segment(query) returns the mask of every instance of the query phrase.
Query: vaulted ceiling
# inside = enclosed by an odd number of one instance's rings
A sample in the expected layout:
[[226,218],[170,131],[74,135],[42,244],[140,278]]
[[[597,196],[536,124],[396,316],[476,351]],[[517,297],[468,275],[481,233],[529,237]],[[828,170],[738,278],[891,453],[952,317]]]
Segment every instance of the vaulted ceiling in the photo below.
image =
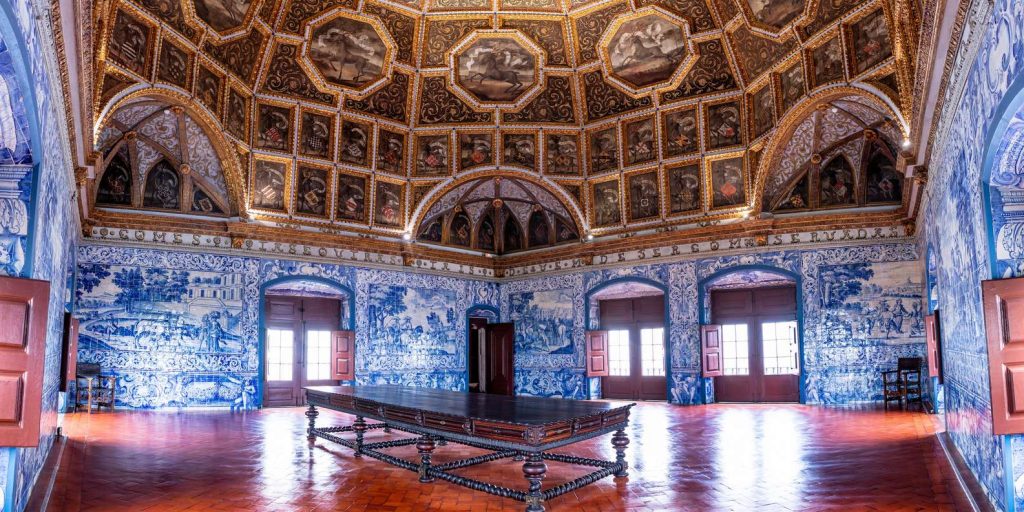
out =
[[[879,0],[211,0],[118,0],[96,3],[97,59],[93,95],[97,168],[90,199],[95,216],[163,211],[323,233],[362,233],[497,254],[648,231],[664,226],[737,221],[766,211],[781,217],[795,214],[780,206],[805,188],[803,211],[871,206],[906,211],[911,181],[903,179],[899,148],[905,143],[915,44],[916,2]],[[543,241],[530,242],[531,211],[547,218]],[[454,218],[471,217],[466,237],[448,231]],[[515,219],[520,241],[502,239],[507,219]],[[826,202],[846,181],[853,192],[839,202]],[[868,165],[874,147],[888,159]],[[499,232],[493,240],[480,237],[483,227]],[[178,186],[157,199],[157,187]],[[887,195],[877,195],[883,177]]]

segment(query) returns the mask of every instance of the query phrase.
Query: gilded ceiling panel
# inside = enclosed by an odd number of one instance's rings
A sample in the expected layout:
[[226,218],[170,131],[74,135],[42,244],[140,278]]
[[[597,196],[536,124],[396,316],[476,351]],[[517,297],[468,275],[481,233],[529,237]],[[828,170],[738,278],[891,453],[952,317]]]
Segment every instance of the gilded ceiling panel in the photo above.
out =
[[574,19],[573,23],[574,29],[574,36],[578,57],[577,62],[581,65],[595,61],[599,59],[598,45],[607,28],[612,21],[629,10],[625,3],[618,3],[593,11]]
[[216,44],[208,40],[204,45],[204,52],[249,86],[253,83],[258,69],[258,62],[261,57],[267,38],[261,31],[253,29],[244,37],[220,44]]
[[636,0],[637,7],[656,6],[660,7],[674,14],[687,21],[690,25],[691,32],[698,33],[716,29],[717,25],[707,4],[704,0]]
[[329,106],[337,104],[337,99],[335,95],[322,92],[313,82],[299,64],[299,46],[285,43],[275,43],[271,53],[271,59],[263,79],[262,90],[269,93],[282,95],[311,101]]
[[601,71],[595,71],[583,75],[583,84],[587,117],[588,122],[602,119],[634,110],[652,106],[652,99],[648,96],[634,98],[622,92],[605,81]]
[[576,123],[577,119],[573,97],[571,78],[567,76],[547,76],[546,84],[541,93],[518,112],[504,112],[502,116],[503,122],[516,123],[533,123],[537,124],[554,123]]
[[409,90],[411,79],[407,74],[395,71],[392,75],[390,80],[380,89],[363,99],[351,97],[346,97],[344,104],[346,108],[382,117],[395,122],[406,123],[408,119],[409,104],[412,98]]
[[679,86],[674,89],[661,93],[661,100],[664,104],[702,95],[725,92],[739,89],[721,39],[713,39],[696,44],[698,57],[695,64],[685,76]]

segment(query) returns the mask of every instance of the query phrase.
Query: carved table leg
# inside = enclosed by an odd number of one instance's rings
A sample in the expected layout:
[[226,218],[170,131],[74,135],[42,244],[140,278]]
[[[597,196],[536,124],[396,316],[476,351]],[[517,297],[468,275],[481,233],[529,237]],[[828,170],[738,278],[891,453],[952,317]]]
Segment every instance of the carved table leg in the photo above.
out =
[[434,481],[434,477],[429,475],[428,471],[431,466],[431,453],[435,448],[436,444],[433,438],[429,436],[424,436],[417,442],[416,446],[421,457],[421,464],[419,468],[419,481],[422,483],[429,483]]
[[315,426],[315,421],[319,414],[314,405],[310,404],[308,410],[304,413],[308,420],[307,438],[311,445],[315,442],[316,437],[313,433]]
[[390,425],[389,425],[386,423],[384,423],[383,432],[388,434],[392,432],[391,431]]
[[513,457],[513,461],[516,461],[521,462],[525,460],[525,455],[521,452],[516,452],[516,453]]
[[529,483],[529,488],[526,500],[527,505],[525,510],[528,512],[543,512],[545,509],[543,505],[544,499],[541,489],[541,483],[545,475],[547,468],[546,464],[539,453],[530,453],[527,457],[522,470]]
[[611,441],[616,453],[616,463],[621,464],[621,469],[614,474],[615,477],[624,477],[628,476],[628,464],[625,459],[625,450],[630,442],[628,437],[625,433],[623,429],[619,429],[614,433]]
[[362,457],[362,451],[364,435],[368,429],[365,421],[363,417],[357,416],[353,426],[353,432],[355,432],[356,438],[354,455],[357,457]]

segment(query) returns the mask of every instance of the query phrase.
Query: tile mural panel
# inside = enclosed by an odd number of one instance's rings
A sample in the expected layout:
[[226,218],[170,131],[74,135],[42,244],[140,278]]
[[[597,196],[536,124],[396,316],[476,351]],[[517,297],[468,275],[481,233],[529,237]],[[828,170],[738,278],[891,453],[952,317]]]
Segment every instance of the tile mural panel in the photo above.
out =
[[532,353],[549,354],[573,354],[573,345],[571,335],[573,327],[573,294],[571,289],[557,289],[533,292],[525,292],[509,295],[509,321],[515,322],[515,353],[520,354]]

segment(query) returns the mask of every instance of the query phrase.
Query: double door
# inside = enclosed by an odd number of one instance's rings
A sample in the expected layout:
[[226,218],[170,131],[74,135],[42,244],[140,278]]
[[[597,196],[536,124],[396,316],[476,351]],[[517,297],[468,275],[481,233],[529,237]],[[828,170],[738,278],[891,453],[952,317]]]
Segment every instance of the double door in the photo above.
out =
[[722,376],[715,377],[715,400],[721,402],[799,402],[799,356],[797,332],[795,291],[794,286],[763,289],[722,291],[712,293],[712,319],[720,328]]
[[335,385],[336,345],[340,318],[340,301],[333,299],[270,296],[265,300],[265,333],[263,402],[265,406],[290,406],[303,405],[305,401],[303,386]]
[[600,304],[601,326],[607,333],[608,376],[602,378],[602,397],[612,399],[643,400],[665,400],[667,395],[665,360],[664,306],[663,295],[631,299],[602,300]]

